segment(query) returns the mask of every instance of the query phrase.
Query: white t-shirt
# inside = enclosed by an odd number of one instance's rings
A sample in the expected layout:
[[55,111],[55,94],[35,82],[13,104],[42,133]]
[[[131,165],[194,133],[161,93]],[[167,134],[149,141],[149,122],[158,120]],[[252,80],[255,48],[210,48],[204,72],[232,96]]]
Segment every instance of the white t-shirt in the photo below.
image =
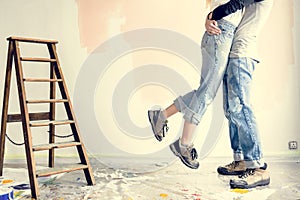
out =
[[244,8],[245,11],[242,19],[236,31],[233,42],[233,45],[229,56],[233,58],[238,57],[246,57],[254,59],[259,61],[259,57],[257,51],[257,42],[259,34],[267,19],[270,13],[271,9],[273,5],[273,0],[265,0],[263,1],[254,3]]

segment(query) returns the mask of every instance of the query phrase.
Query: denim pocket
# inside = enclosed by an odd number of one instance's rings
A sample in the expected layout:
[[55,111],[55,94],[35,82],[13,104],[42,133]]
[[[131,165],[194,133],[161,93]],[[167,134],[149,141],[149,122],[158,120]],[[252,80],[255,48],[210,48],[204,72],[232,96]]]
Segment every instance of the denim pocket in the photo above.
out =
[[232,43],[232,40],[234,36],[234,31],[230,29],[231,30],[228,30],[220,26],[221,32],[221,34],[217,35],[215,35],[215,39],[218,46],[228,42]]

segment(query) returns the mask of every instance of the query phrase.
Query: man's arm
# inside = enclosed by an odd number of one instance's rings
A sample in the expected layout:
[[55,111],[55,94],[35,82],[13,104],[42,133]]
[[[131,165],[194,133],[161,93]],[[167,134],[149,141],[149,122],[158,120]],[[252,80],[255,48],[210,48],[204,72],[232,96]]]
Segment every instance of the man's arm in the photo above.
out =
[[264,0],[230,0],[230,1],[224,4],[219,6],[212,11],[211,14],[208,15],[208,19],[213,20],[218,20],[239,10],[248,5],[257,2],[262,1]]
[[246,6],[247,6],[253,3],[262,1],[264,0],[230,0],[230,1],[224,4],[219,6],[207,15],[207,18],[205,24],[206,29],[209,34],[219,34],[222,32],[221,31],[218,27],[216,20],[222,19],[222,18],[239,10]]

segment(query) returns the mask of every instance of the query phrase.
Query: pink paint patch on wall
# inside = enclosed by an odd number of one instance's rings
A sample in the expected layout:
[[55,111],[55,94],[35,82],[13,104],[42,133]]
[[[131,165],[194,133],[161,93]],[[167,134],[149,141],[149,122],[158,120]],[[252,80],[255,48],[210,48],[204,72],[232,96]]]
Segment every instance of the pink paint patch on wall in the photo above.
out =
[[132,0],[124,1],[119,0],[113,1],[83,0],[77,0],[78,10],[78,23],[80,34],[81,46],[86,48],[88,52],[90,52],[106,40],[118,33],[135,29],[152,27],[169,29],[188,34],[199,42],[204,30],[204,19],[207,12],[204,1],[175,1],[169,0],[161,1],[157,0],[149,1]]

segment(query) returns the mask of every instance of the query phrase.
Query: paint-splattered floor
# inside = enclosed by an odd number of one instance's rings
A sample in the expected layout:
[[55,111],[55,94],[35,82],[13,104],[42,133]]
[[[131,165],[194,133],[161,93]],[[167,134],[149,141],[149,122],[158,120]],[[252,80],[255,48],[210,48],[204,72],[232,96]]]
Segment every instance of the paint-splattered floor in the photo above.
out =
[[[265,158],[269,165],[268,169],[271,175],[271,185],[250,190],[230,190],[228,183],[231,177],[219,176],[216,172],[216,167],[220,164],[227,163],[231,159],[208,158],[201,161],[200,169],[196,170],[191,170],[186,167],[179,161],[164,166],[164,163],[152,163],[149,161],[139,164],[118,159],[110,159],[120,169],[113,169],[102,164],[96,159],[91,159],[96,182],[96,186],[86,186],[86,182],[82,171],[67,173],[53,179],[39,179],[40,193],[40,199],[55,200],[73,200],[96,199],[104,200],[108,199],[135,200],[157,200],[162,199],[171,200],[192,199],[211,200],[250,200],[254,199],[261,200],[268,199],[272,200],[281,199],[289,199],[293,200],[300,199],[300,157],[296,158]],[[19,167],[23,164],[14,164],[6,163],[2,180],[13,180],[13,182],[4,184],[1,187],[11,186],[28,183],[27,172],[25,168]],[[30,199],[30,190],[14,190],[15,195],[15,199]],[[136,169],[153,169],[152,172],[139,173]],[[134,170],[130,170],[130,165],[134,166]]]

